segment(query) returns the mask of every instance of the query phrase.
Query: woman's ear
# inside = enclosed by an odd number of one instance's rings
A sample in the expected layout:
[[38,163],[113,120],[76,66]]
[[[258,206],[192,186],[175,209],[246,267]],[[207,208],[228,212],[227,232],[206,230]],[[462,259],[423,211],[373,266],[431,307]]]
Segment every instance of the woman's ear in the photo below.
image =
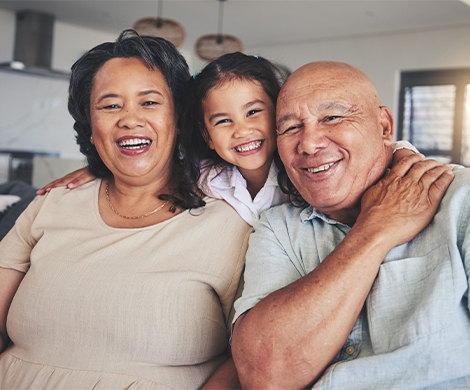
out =
[[380,115],[380,124],[382,131],[382,135],[385,145],[389,146],[393,143],[394,127],[394,121],[393,116],[389,108],[385,106],[381,106],[380,109],[381,110]]

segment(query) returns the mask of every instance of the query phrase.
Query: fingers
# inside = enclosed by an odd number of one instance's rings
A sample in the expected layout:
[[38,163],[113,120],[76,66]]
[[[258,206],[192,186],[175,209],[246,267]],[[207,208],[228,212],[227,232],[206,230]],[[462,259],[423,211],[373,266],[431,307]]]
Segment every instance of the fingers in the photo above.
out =
[[405,176],[414,165],[415,164],[424,161],[426,161],[424,155],[420,154],[413,154],[408,156],[401,158],[398,162],[394,164],[389,173],[390,175],[395,176],[401,177]]
[[[428,194],[429,199],[430,203],[437,207],[454,178],[454,174],[451,167],[448,165],[443,165],[445,166],[435,168],[423,177],[423,181],[428,180],[430,181],[430,186]],[[428,176],[435,176],[435,178],[428,179]]]
[[71,189],[83,184],[94,179],[94,176],[88,171],[88,167],[84,167],[72,172],[61,178],[55,180],[47,184],[36,192],[37,195],[42,195],[50,191],[54,188],[61,187],[67,187]]

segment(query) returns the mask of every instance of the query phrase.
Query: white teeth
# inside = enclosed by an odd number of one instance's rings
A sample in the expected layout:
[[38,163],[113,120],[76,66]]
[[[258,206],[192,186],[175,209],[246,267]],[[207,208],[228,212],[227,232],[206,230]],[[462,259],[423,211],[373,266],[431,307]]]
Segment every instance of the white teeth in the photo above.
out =
[[235,150],[239,152],[245,152],[250,151],[256,149],[260,147],[262,143],[262,141],[256,141],[258,142],[254,142],[247,144],[246,144],[243,146],[241,146],[235,147]]
[[315,173],[327,170],[328,169],[335,164],[334,163],[334,162],[327,164],[314,168],[308,168],[307,171],[313,173]]
[[134,138],[136,139],[128,139],[118,142],[119,146],[128,149],[139,149],[144,147],[150,144],[151,142],[150,140],[138,138]]

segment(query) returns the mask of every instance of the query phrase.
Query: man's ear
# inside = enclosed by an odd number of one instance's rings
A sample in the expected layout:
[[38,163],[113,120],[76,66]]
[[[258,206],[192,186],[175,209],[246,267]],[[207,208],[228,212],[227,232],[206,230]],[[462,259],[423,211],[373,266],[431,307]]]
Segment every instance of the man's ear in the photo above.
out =
[[385,145],[389,146],[393,143],[394,127],[394,121],[393,116],[389,108],[385,106],[381,106],[380,109],[381,110],[380,115],[380,125],[382,129],[382,135]]
[[211,139],[209,135],[207,130],[202,123],[198,122],[199,129],[203,138],[208,145],[211,150],[214,150],[215,148]]

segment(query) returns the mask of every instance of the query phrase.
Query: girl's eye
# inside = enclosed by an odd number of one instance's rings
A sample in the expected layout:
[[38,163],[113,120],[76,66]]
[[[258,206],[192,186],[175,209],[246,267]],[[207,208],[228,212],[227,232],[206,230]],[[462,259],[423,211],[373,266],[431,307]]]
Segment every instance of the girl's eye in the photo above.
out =
[[215,124],[215,126],[220,125],[218,124],[229,123],[232,121],[229,119],[224,119],[217,121]]
[[256,114],[256,113],[262,111],[259,109],[252,109],[254,110],[250,110],[247,114],[247,116],[250,116]]

